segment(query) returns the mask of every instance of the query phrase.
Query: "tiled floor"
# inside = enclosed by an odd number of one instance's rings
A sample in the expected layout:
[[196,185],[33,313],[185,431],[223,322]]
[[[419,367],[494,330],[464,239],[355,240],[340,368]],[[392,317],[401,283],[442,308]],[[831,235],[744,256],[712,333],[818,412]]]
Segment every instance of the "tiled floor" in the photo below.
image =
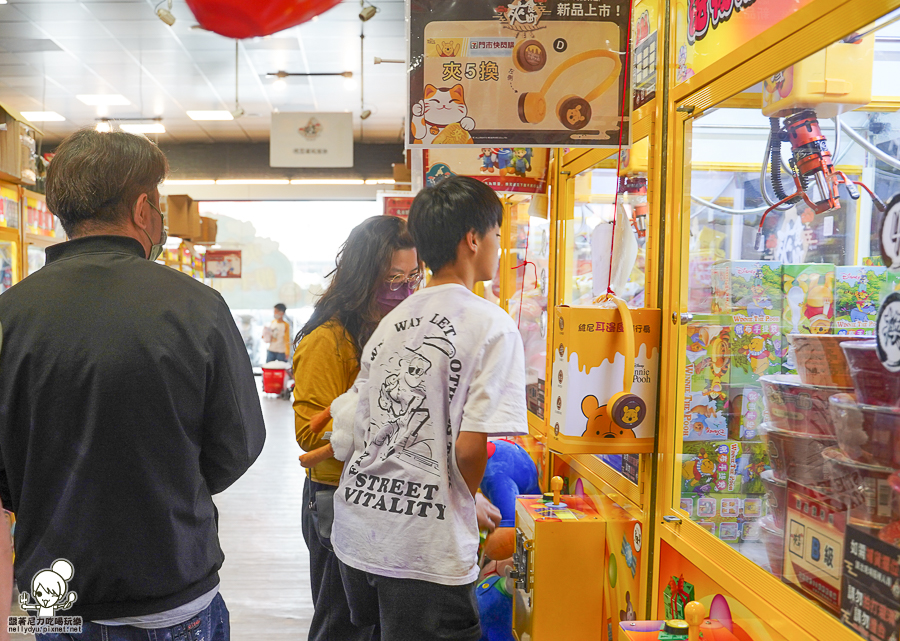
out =
[[[302,535],[300,522],[303,473],[298,461],[299,450],[294,437],[293,413],[290,401],[263,396],[262,405],[267,427],[267,439],[263,452],[252,468],[228,490],[214,498],[220,514],[220,541],[226,557],[221,573],[221,592],[231,613],[232,639],[236,641],[279,640],[302,641],[306,639],[313,611],[310,593],[308,555]],[[33,636],[13,635],[13,641],[33,641]]]

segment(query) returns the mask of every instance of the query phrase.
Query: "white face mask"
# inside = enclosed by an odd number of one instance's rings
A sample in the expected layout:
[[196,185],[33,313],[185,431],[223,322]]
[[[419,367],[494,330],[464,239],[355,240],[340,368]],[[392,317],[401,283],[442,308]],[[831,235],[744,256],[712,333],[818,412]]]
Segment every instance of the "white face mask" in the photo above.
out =
[[165,229],[165,218],[161,211],[150,201],[148,196],[148,203],[161,217],[161,236],[159,242],[154,244],[152,240],[144,229],[144,231],[151,243],[151,247],[148,260],[152,261],[156,261],[163,252],[165,244],[168,239],[167,233]]

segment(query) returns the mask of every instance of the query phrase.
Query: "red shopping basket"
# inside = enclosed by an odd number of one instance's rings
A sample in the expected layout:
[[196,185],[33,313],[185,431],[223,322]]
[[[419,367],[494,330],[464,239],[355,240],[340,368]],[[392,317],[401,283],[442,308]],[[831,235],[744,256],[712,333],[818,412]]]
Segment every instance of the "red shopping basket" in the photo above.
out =
[[282,369],[270,369],[263,367],[262,370],[263,388],[263,392],[271,394],[281,394],[284,388],[285,374],[286,370]]

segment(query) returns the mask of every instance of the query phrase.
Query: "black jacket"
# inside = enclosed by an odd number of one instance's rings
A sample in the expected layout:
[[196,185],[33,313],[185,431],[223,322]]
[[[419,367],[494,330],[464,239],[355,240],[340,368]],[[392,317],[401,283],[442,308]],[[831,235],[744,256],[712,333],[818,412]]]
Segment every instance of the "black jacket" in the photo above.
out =
[[218,541],[215,510],[211,495],[225,490],[247,470],[262,450],[266,432],[247,351],[222,296],[176,270],[147,261],[140,243],[124,236],[91,236],[47,248],[47,265],[0,296],[3,348],[0,357],[0,492],[4,507],[16,513],[15,575],[20,591],[32,592],[32,577],[61,557],[71,561],[75,572],[67,587],[78,595],[72,608],[57,614],[95,620],[157,613],[185,604],[215,587],[224,556]]

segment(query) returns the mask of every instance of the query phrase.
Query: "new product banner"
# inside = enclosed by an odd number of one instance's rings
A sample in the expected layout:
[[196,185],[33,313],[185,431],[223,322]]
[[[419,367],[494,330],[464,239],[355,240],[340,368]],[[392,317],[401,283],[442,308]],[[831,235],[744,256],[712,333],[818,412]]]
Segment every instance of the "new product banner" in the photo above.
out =
[[298,167],[303,168],[326,167],[352,167],[354,163],[353,150],[353,130],[352,113],[281,112],[271,114],[270,153],[270,167]]
[[409,4],[409,124],[406,144],[427,147],[474,145],[479,148],[512,147],[555,147],[559,146],[613,148],[630,145],[631,74],[626,72],[630,6],[626,0],[584,0],[580,2],[553,0],[473,0],[464,3],[441,0],[423,0]]
[[681,83],[718,61],[808,4],[814,0],[704,0],[676,0],[676,33],[677,61],[676,82]]
[[483,182],[498,192],[523,193],[546,193],[550,149],[526,147],[500,148],[482,148],[467,146],[466,148],[436,149],[426,150],[424,157],[426,186],[433,186],[445,178],[455,175],[469,176]]

